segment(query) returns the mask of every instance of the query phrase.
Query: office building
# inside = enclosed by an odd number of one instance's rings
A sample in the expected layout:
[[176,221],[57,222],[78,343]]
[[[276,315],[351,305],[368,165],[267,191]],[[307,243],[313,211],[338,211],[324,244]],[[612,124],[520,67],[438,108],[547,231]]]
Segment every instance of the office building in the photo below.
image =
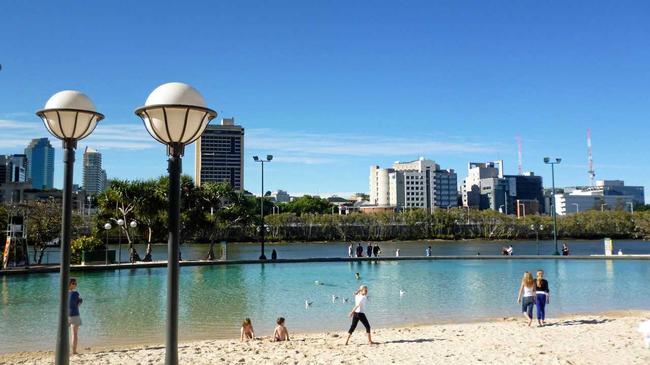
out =
[[[477,162],[470,162],[468,165],[468,175],[463,182],[461,189],[462,200],[463,206],[479,209],[487,209],[488,207],[484,197],[482,204],[481,194],[487,193],[487,189],[482,189],[482,180],[485,180],[485,184],[488,184],[493,187],[498,185],[498,183],[486,179],[503,178],[503,160],[483,163]],[[497,204],[495,201],[493,205]]]
[[620,180],[601,180],[596,182],[596,186],[582,187],[573,187],[565,188],[563,193],[559,193],[554,196],[556,211],[558,215],[570,214],[592,209],[599,210],[626,210],[631,211],[635,205],[645,204],[643,186],[625,186],[624,181]]
[[33,139],[25,150],[25,154],[27,159],[26,180],[31,182],[31,186],[36,189],[53,189],[54,161],[54,157],[55,151],[47,137],[38,139]]
[[285,191],[281,190],[277,190],[277,191],[271,193],[270,197],[276,202],[279,203],[287,203],[291,201],[291,198],[289,194]]
[[27,158],[25,154],[15,154],[8,157],[7,164],[7,182],[15,182],[17,183],[26,181],[26,174],[28,163]]
[[84,189],[88,195],[95,195],[105,190],[106,188],[106,172],[102,168],[102,155],[96,150],[87,146],[84,151],[83,158],[83,185]]
[[206,182],[227,182],[235,189],[239,190],[243,189],[244,183],[244,127],[235,124],[234,118],[224,118],[220,125],[208,125],[200,138],[196,141],[195,176],[196,184],[199,186]]
[[443,170],[433,161],[422,158],[408,162],[395,162],[392,168],[382,168],[373,165],[370,169],[369,183],[370,191],[370,204],[380,207],[394,207],[398,209],[406,209],[421,208],[429,210],[437,208],[447,208],[457,206],[457,177],[454,170]]
[[537,176],[532,172],[526,172],[521,175],[503,175],[509,182],[508,191],[511,198],[509,208],[512,208],[511,212],[517,212],[518,217],[528,214],[539,214],[544,213],[544,200],[543,181],[541,176]]

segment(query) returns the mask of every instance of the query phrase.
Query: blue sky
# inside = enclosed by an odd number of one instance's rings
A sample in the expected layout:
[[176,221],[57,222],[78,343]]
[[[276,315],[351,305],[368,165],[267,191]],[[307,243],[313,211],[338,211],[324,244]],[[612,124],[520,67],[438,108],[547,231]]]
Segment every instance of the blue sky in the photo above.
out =
[[[77,161],[86,143],[101,150],[109,176],[136,180],[166,174],[165,148],[150,138],[133,112],[156,86],[173,80],[192,84],[204,95],[208,106],[246,127],[245,188],[258,193],[260,176],[251,156],[270,153],[276,156],[265,172],[267,190],[283,189],[293,193],[344,193],[368,190],[368,168],[373,164],[388,166],[394,161],[428,157],[465,177],[467,162],[505,159],[506,173],[517,173],[517,134],[523,139],[523,169],[537,172],[550,185],[550,169],[541,162],[545,154],[564,158],[556,172],[557,186],[587,184],[586,128],[591,128],[596,175],[601,179],[624,179],[627,184],[650,186],[648,143],[650,135],[650,3],[629,1],[411,1],[400,4],[392,1],[300,1],[159,2],[3,1],[0,20],[0,153],[20,153],[29,139],[48,135],[34,114],[55,91],[75,88],[88,94],[106,117],[89,139],[81,141]],[[183,172],[193,175],[193,147],[187,149]],[[55,184],[62,186],[61,150],[57,150]],[[78,163],[75,180],[82,180]]]

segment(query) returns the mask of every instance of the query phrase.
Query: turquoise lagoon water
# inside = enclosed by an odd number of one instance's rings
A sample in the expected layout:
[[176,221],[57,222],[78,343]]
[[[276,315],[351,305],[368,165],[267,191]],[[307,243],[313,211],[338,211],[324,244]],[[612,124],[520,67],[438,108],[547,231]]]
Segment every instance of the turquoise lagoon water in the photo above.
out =
[[[591,260],[466,260],[357,262],[206,266],[181,268],[180,340],[238,337],[241,320],[246,316],[252,319],[257,335],[271,335],[276,317],[285,316],[290,331],[345,331],[349,324],[347,315],[353,304],[343,302],[342,298],[351,298],[356,287],[365,283],[370,289],[367,311],[372,326],[377,327],[456,321],[471,321],[494,317],[519,316],[519,306],[516,302],[518,284],[523,271],[542,269],[546,271],[552,294],[548,312],[550,317],[568,313],[631,309],[650,309],[650,261],[636,260],[615,261]],[[81,345],[85,347],[164,342],[166,268],[77,273],[79,291],[84,300],[81,311],[83,321]],[[0,277],[0,352],[53,349],[55,343],[58,273]],[[305,300],[313,301],[313,305],[306,309]],[[354,272],[359,272],[362,280],[355,280]],[[341,297],[332,303],[331,294]],[[399,289],[407,291],[400,299]]]

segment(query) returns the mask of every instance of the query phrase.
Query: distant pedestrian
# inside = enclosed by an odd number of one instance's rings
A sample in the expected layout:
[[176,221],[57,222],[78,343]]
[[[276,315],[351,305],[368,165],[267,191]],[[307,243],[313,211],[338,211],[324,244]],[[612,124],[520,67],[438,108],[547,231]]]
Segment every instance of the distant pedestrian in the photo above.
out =
[[617,255],[619,256],[623,256],[623,252],[622,249],[619,249]]
[[71,278],[69,282],[69,323],[71,327],[72,345],[72,355],[77,354],[78,334],[79,327],[83,324],[80,317],[79,306],[82,304],[83,300],[80,295],[77,291],[77,282],[75,278]]
[[566,243],[563,243],[562,251],[562,255],[565,256],[569,256],[569,249]]
[[355,330],[359,321],[363,324],[366,330],[367,335],[369,344],[375,344],[371,338],[371,330],[370,325],[367,318],[365,314],[365,307],[367,299],[368,290],[367,286],[363,285],[355,292],[355,305],[349,314],[349,317],[352,318],[352,323],[348,332],[348,336],[346,340],[345,345],[347,345],[352,334]]
[[272,252],[271,256],[271,260],[277,260],[277,253],[275,249],[273,249]]
[[517,302],[522,304],[522,311],[524,316],[528,321],[528,326],[530,326],[532,322],[533,307],[535,303],[535,282],[530,272],[526,271],[523,275],[518,294]]
[[427,246],[429,247],[425,250],[425,255],[428,257],[430,257],[432,253],[432,249],[431,246]]
[[398,249],[400,248],[396,249],[395,253],[395,257],[399,257],[400,255],[400,249]]
[[356,257],[361,258],[359,257],[363,257],[363,246],[362,248],[361,243],[358,243],[358,245],[356,249]]
[[371,243],[368,243],[368,245],[366,249],[367,258],[368,257],[372,257],[373,252],[373,248]]
[[353,245],[351,242],[350,245],[348,247],[348,257],[352,258],[353,256]]
[[374,257],[378,257],[380,252],[380,248],[378,244],[375,244],[373,248],[373,251]]
[[506,251],[508,256],[512,256],[513,254],[513,249],[512,245],[509,245]]

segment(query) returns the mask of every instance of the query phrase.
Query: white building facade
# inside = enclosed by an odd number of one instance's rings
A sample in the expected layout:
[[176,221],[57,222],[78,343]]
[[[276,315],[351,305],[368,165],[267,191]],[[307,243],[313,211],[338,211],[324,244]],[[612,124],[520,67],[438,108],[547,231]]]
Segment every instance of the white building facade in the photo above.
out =
[[370,170],[370,203],[377,206],[391,206],[401,209],[408,209],[419,208],[431,210],[437,208],[447,208],[457,206],[457,176],[454,170],[441,170],[438,164],[431,160],[421,158],[415,161],[405,162],[395,162],[392,168],[382,168],[373,165]]

